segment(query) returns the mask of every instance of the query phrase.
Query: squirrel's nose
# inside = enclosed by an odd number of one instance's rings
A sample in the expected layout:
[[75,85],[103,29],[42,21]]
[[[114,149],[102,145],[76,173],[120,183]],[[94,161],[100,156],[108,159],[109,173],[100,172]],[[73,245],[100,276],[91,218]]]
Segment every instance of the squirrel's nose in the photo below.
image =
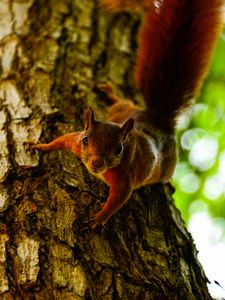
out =
[[92,160],[92,166],[95,168],[99,168],[103,166],[103,161],[100,159],[95,159],[97,158],[93,159]]

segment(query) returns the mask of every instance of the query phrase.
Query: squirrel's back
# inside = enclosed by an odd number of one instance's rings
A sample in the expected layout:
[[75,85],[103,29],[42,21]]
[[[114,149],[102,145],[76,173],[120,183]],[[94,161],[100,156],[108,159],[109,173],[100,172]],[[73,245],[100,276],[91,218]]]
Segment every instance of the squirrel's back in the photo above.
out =
[[159,1],[147,0],[140,1],[122,0],[103,0],[104,3],[110,7],[120,9],[124,6],[132,8],[141,5],[148,8],[143,21],[141,29],[135,76],[136,86],[141,92],[144,98],[149,116],[152,122],[157,126],[166,130],[175,126],[176,119],[180,112],[189,105],[193,98],[197,96],[207,73],[208,68],[216,42],[222,26],[222,12],[223,0],[163,0]]

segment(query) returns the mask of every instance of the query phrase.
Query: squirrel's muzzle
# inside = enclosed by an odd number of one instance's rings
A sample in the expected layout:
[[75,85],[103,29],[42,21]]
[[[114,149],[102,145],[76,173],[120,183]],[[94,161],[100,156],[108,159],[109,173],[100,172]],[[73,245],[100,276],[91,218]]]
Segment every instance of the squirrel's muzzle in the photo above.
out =
[[102,159],[98,158],[93,158],[91,162],[91,167],[92,165],[93,169],[101,169],[102,166],[103,168],[104,163]]

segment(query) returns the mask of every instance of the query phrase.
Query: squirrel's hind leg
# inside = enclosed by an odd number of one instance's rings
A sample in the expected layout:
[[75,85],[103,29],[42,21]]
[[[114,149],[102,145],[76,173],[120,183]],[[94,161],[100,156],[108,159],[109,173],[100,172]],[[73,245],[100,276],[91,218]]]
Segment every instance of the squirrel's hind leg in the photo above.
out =
[[120,102],[122,100],[115,92],[111,83],[108,82],[104,83],[98,84],[98,89],[105,94],[105,96],[109,99],[112,104],[114,104]]
[[109,108],[108,113],[106,116],[106,120],[117,123],[121,123],[125,122],[128,118],[132,116],[134,112],[140,109],[133,101],[126,99],[120,98],[115,92],[111,83],[107,82],[106,83],[102,83],[98,85],[98,89],[105,94],[105,96],[109,99],[112,104],[113,105]]

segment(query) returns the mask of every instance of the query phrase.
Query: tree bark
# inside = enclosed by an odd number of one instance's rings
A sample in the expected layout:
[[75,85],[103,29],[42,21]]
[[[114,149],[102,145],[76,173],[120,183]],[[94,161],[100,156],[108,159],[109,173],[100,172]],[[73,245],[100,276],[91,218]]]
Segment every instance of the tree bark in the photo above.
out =
[[130,200],[108,223],[104,231],[92,230],[85,232],[81,230],[84,222],[100,209],[107,196],[108,188],[88,173],[79,159],[69,152],[39,153],[27,152],[23,144],[26,140],[48,142],[60,135],[83,128],[83,115],[85,107],[89,104],[93,107],[98,118],[102,118],[108,105],[103,96],[96,88],[97,84],[108,80],[112,82],[121,96],[134,97],[133,82],[133,69],[140,16],[127,14],[110,15],[102,9],[92,0],[48,0],[0,0],[0,71],[1,75],[0,92],[0,299],[161,299],[211,299],[206,286],[207,279],[197,259],[197,252],[190,236],[171,197],[173,190],[170,185],[157,185],[146,187],[134,192]]

